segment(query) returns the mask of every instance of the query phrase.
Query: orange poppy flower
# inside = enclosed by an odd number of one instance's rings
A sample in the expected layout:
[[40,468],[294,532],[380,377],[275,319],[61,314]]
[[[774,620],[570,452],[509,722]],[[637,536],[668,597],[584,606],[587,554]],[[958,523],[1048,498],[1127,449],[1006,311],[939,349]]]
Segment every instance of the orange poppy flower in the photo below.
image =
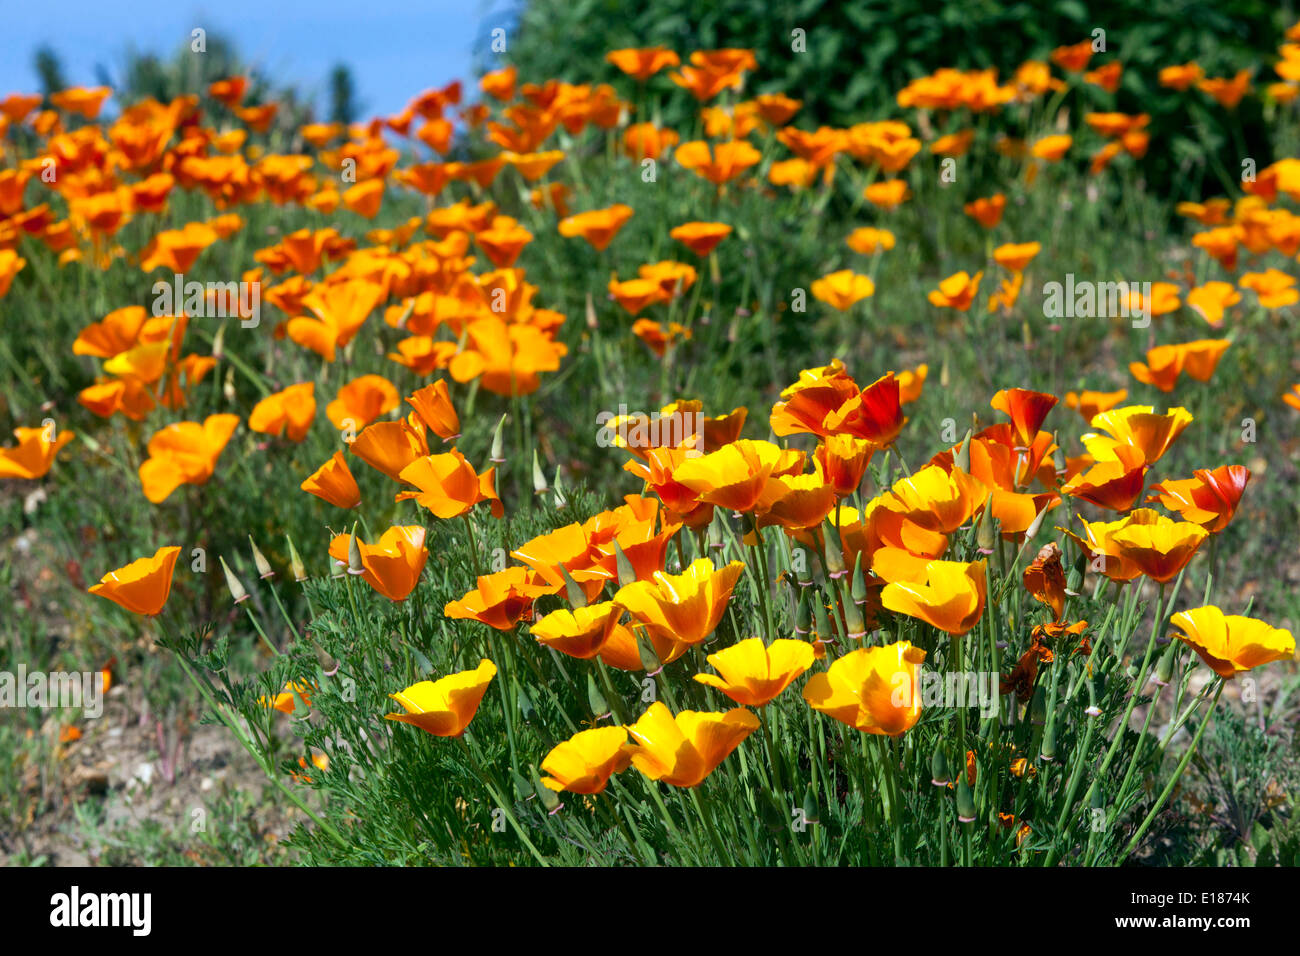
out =
[[1212,377],[1220,359],[1231,343],[1227,339],[1217,340],[1203,340],[1175,345],[1159,346],[1148,351],[1146,364],[1134,362],[1130,364],[1130,372],[1139,381],[1152,385],[1164,392],[1172,391],[1180,374],[1184,372],[1196,380],[1207,381]]
[[999,246],[994,251],[994,259],[1000,265],[1014,273],[1022,272],[1041,250],[1041,244],[1036,242],[1018,244],[1010,243]]
[[1260,620],[1234,615],[1224,615],[1220,608],[1211,605],[1176,613],[1169,621],[1183,633],[1175,635],[1189,645],[1215,673],[1226,679],[1233,679],[1237,674],[1271,662],[1294,659],[1296,642],[1289,631],[1271,626]]
[[831,486],[838,497],[846,497],[858,491],[867,467],[878,446],[872,441],[845,434],[825,436],[814,454],[825,476],[825,481]]
[[684,711],[674,716],[662,702],[655,702],[636,723],[625,728],[634,742],[626,746],[632,764],[650,779],[683,788],[697,787],[750,734],[760,726],[757,717],[743,708],[735,708],[725,713]]
[[655,647],[661,662],[670,663],[678,659],[691,647],[702,642],[716,629],[730,599],[733,588],[744,568],[744,564],[736,560],[717,570],[709,558],[695,560],[681,575],[656,572],[652,581],[637,581],[620,588],[614,599],[615,603],[627,609],[637,623],[643,626]]
[[1093,54],[1092,40],[1085,40],[1072,45],[1056,47],[1050,54],[1050,60],[1068,72],[1082,72],[1086,67]]
[[1072,136],[1065,134],[1058,134],[1045,137],[1036,141],[1031,145],[1030,152],[1036,158],[1051,162],[1060,161],[1071,146],[1073,141]]
[[967,633],[977,624],[983,612],[987,588],[986,561],[982,560],[971,563],[935,560],[925,563],[923,575],[912,581],[897,581],[886,584],[879,598],[885,608],[925,621],[938,629],[955,636]]
[[1026,389],[1014,388],[1001,390],[996,393],[991,401],[991,407],[1009,415],[1012,420],[1011,425],[1019,447],[1028,448],[1037,436],[1047,415],[1059,400],[1055,396]]
[[371,374],[353,380],[341,387],[335,399],[327,405],[326,414],[335,427],[342,430],[350,427],[354,430],[368,425],[400,404],[399,394],[395,386],[383,376]]
[[648,159],[658,160],[666,150],[676,145],[681,139],[675,130],[659,127],[647,122],[630,125],[625,131],[623,137],[623,152],[631,158],[638,161]]
[[1192,479],[1168,480],[1152,486],[1148,501],[1158,501],[1167,508],[1180,514],[1183,519],[1200,525],[1210,533],[1220,532],[1231,522],[1250,478],[1249,469],[1239,465],[1229,465],[1210,470],[1196,470]]
[[239,416],[231,414],[218,414],[207,417],[202,424],[188,421],[172,424],[154,434],[147,447],[149,457],[139,467],[139,474],[144,492],[149,501],[156,504],[164,500],[181,484],[203,485],[211,478],[217,460],[240,421]]
[[1005,195],[1000,192],[990,197],[977,199],[964,205],[963,209],[965,214],[976,220],[984,229],[991,229],[997,226],[1001,221],[1007,200]]
[[1065,405],[1079,413],[1089,423],[1099,414],[1110,410],[1127,397],[1127,390],[1122,389],[1112,392],[1085,391],[1077,392],[1067,392],[1064,398]]
[[802,696],[812,708],[862,732],[890,736],[900,736],[916,724],[922,711],[921,668],[927,653],[906,640],[891,645],[857,649],[833,662],[826,671],[814,674],[805,686]]
[[973,277],[963,270],[941,281],[939,288],[928,293],[928,299],[932,305],[956,309],[963,312],[968,311],[977,292],[983,272],[977,272]]
[[449,602],[444,609],[445,616],[454,619],[476,620],[498,630],[505,631],[511,630],[529,613],[537,597],[556,592],[557,588],[544,582],[537,573],[528,568],[513,566],[493,574],[477,577],[477,587],[458,601]]
[[1122,64],[1117,61],[1112,61],[1094,70],[1086,72],[1083,78],[1085,82],[1095,85],[1110,93],[1115,93],[1119,85],[1123,70]]
[[741,512],[752,511],[758,503],[769,476],[798,474],[803,468],[803,453],[781,449],[768,441],[739,440],[706,455],[686,458],[677,467],[672,476],[673,480],[695,491],[700,501]]
[[349,509],[356,507],[361,501],[360,491],[342,452],[336,451],[327,462],[301,483],[300,488],[340,508]]
[[906,182],[900,179],[889,179],[873,183],[865,188],[863,194],[864,198],[876,206],[888,211],[893,209],[900,205],[911,196],[910,190]]
[[1092,420],[1091,425],[1107,435],[1085,435],[1083,440],[1089,451],[1098,459],[1113,458],[1116,445],[1128,445],[1139,451],[1148,466],[1156,463],[1193,419],[1191,414],[1183,407],[1172,408],[1165,414],[1155,414],[1152,406],[1126,406],[1101,413]]
[[43,427],[19,427],[12,432],[17,440],[17,445],[0,448],[0,479],[36,480],[47,474],[58,452],[75,438],[71,430],[57,430]]
[[147,616],[154,616],[160,613],[169,597],[175,563],[181,550],[177,545],[158,548],[153,556],[137,559],[124,567],[105,574],[98,583],[89,588],[88,592],[112,601],[130,612]]
[[868,227],[863,227],[854,230],[846,240],[847,245],[854,251],[864,255],[872,255],[878,252],[893,249],[896,241],[893,233],[887,230]]
[[846,311],[859,301],[873,295],[875,290],[874,284],[870,278],[847,269],[829,274],[813,282],[811,288],[813,296],[840,311]]
[[814,661],[814,645],[801,640],[777,639],[766,647],[760,638],[755,637],[740,642],[708,656],[706,661],[722,676],[706,673],[695,674],[694,680],[718,690],[741,706],[764,707],[779,695],[795,680],[810,668]]
[[1094,465],[1073,476],[1060,488],[1064,494],[1077,497],[1109,510],[1125,511],[1131,508],[1141,494],[1148,464],[1140,450],[1126,445],[1118,445],[1107,449],[1107,456],[1097,459]]
[[316,415],[316,402],[314,396],[314,382],[305,382],[290,386],[261,400],[250,413],[248,424],[250,431],[278,436],[283,435],[291,442],[302,442],[305,438]]
[[1260,306],[1266,308],[1279,308],[1294,304],[1300,300],[1300,289],[1296,288],[1296,278],[1271,267],[1267,272],[1258,273],[1252,272],[1243,273],[1239,280],[1240,287],[1256,292]]
[[408,723],[438,737],[458,737],[463,734],[472,720],[490,683],[497,673],[495,665],[484,657],[476,669],[452,674],[435,681],[422,681],[389,696],[405,709],[405,713],[384,715],[386,719]]
[[669,299],[670,295],[666,293],[658,282],[643,278],[620,281],[613,277],[607,286],[610,296],[630,315],[635,316],[649,306]]
[[445,379],[440,379],[416,391],[406,399],[426,426],[446,442],[459,437],[461,427],[458,415],[451,401],[448,387]]
[[680,58],[676,53],[662,46],[646,48],[628,48],[609,51],[605,56],[606,60],[627,75],[641,82],[665,68],[680,65]]
[[1200,80],[1196,83],[1197,88],[1213,98],[1223,107],[1230,110],[1235,109],[1250,88],[1250,80],[1251,70],[1247,68],[1239,71],[1231,79],[1225,78],[1208,78]]
[[921,396],[928,373],[928,365],[922,364],[911,370],[904,370],[898,373],[897,378],[899,389],[899,399],[901,404],[907,404],[917,401]]
[[623,726],[595,728],[579,732],[550,751],[540,765],[542,771],[551,775],[541,778],[541,783],[549,789],[558,792],[564,791],[586,795],[593,795],[603,792],[611,776],[626,769],[630,764],[631,759],[627,746],[627,731]]
[[113,93],[110,88],[101,86],[96,88],[74,87],[51,93],[49,98],[52,105],[57,109],[77,114],[88,120],[93,120],[97,118],[104,102]]
[[329,362],[333,362],[337,348],[350,343],[373,310],[382,302],[386,294],[383,286],[367,279],[351,279],[345,281],[318,285],[302,299],[303,304],[314,313],[315,318],[301,316],[289,319],[286,329],[289,338],[298,344],[315,351]]
[[669,232],[670,237],[684,244],[695,254],[702,257],[709,254],[716,246],[732,232],[732,227],[728,224],[716,222],[690,222],[676,227]]
[[561,608],[546,615],[530,627],[530,632],[538,642],[559,652],[578,659],[590,659],[596,657],[609,639],[623,612],[623,608],[612,601],[573,609]]
[[504,513],[504,508],[495,491],[495,467],[490,467],[480,476],[457,449],[453,448],[449,453],[430,455],[417,459],[405,467],[398,476],[401,481],[414,485],[419,491],[405,491],[397,494],[396,501],[412,499],[444,520],[464,515],[479,502],[489,502],[494,517],[501,518]]
[[[368,544],[357,538],[356,543],[363,567],[361,577],[379,593],[395,602],[405,601],[418,582],[428,557],[428,552],[424,545],[426,530],[421,525],[389,527],[375,544]],[[353,535],[341,533],[332,539],[329,548],[330,557],[347,566]]]
[[1193,61],[1185,64],[1165,67],[1158,72],[1158,81],[1161,86],[1184,92],[1204,76],[1203,69]]
[[632,208],[623,204],[616,204],[607,208],[580,213],[563,219],[559,225],[560,235],[567,237],[581,237],[598,251],[603,251],[618,233],[633,214]]
[[710,151],[710,144],[704,141],[685,142],[676,149],[674,156],[678,164],[716,185],[720,186],[734,179],[761,160],[761,153],[746,140],[733,140],[715,144]]
[[1161,583],[1167,582],[1176,576],[1190,560],[1209,534],[1202,526],[1185,521],[1175,521],[1148,509],[1137,509],[1118,522],[1110,536],[1110,540],[1120,557],[1137,567],[1140,572]]
[[414,461],[430,454],[425,435],[426,429],[422,419],[414,412],[406,417],[395,421],[376,422],[366,427],[350,445],[350,451],[367,464],[396,481],[403,470]]

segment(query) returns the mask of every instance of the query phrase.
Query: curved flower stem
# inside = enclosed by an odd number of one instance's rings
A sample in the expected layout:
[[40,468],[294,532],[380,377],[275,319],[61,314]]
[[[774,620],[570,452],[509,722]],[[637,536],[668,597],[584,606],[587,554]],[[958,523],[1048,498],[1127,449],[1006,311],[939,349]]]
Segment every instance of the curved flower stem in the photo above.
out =
[[474,773],[513,828],[520,839],[542,867],[549,867],[549,863],[532,842],[527,835],[509,807],[489,778],[482,766],[474,755],[463,735],[455,738],[459,743]]
[[1169,797],[1197,750],[1199,743],[1213,716],[1215,707],[1226,681],[1220,676],[1216,691],[1197,732],[1170,779],[1120,857],[1121,861],[1132,853]]

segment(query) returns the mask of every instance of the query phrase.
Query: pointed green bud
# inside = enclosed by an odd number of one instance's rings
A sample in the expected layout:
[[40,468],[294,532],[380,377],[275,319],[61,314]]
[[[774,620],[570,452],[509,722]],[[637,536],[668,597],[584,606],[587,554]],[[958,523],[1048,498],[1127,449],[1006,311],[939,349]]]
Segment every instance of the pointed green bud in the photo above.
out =
[[530,765],[532,780],[535,793],[548,813],[556,813],[562,805],[557,794],[543,783],[535,766]]
[[564,508],[567,504],[567,498],[563,491],[561,466],[557,465],[553,484],[552,488],[554,497],[553,496],[554,503],[557,508]]
[[598,322],[592,294],[589,291],[586,296],[585,307],[585,319],[587,327],[592,330],[598,329]]
[[981,553],[990,554],[996,549],[997,539],[996,519],[992,515],[992,496],[990,495],[987,500],[977,527],[976,542]]
[[797,636],[804,637],[810,634],[813,624],[813,611],[810,596],[813,588],[800,588],[798,603],[795,620],[795,631]]
[[659,671],[663,665],[653,644],[644,634],[637,634],[638,653],[642,665],[648,674],[653,674]]
[[636,578],[635,570],[617,540],[615,538],[614,545],[619,586],[623,587],[635,582]]
[[610,712],[607,701],[597,685],[594,675],[590,671],[587,676],[587,694],[589,706],[593,715],[601,718]]
[[533,449],[532,469],[533,485],[535,494],[540,495],[545,494],[549,489],[547,481],[541,468],[537,450]]
[[973,434],[972,430],[968,429],[961,443],[954,453],[953,460],[954,467],[960,471],[968,473],[970,469],[970,442]]
[[825,601],[825,595],[817,588],[813,598],[813,607],[816,637],[823,643],[828,643],[833,640],[833,635]]
[[823,523],[823,534],[825,549],[824,558],[827,571],[832,579],[837,579],[846,573],[846,568],[843,558],[843,552],[839,534],[833,523],[827,518]]
[[1156,671],[1152,679],[1154,683],[1161,687],[1167,686],[1173,678],[1179,646],[1178,641],[1171,641],[1159,660]]
[[951,769],[945,753],[942,746],[936,746],[931,761],[932,785],[944,787],[951,782]]
[[355,575],[360,575],[364,573],[365,569],[359,547],[359,540],[356,533],[357,524],[355,522],[349,539],[348,560],[348,573]]
[[1040,759],[1047,761],[1052,761],[1056,759],[1057,745],[1057,721],[1054,715],[1049,721],[1044,736],[1040,753]]
[[490,456],[490,461],[494,464],[499,465],[504,464],[506,460],[504,456],[504,425],[507,419],[507,415],[503,414],[499,420],[494,431],[491,447]]
[[977,816],[977,811],[972,790],[969,784],[967,773],[963,770],[958,773],[956,805],[959,821],[963,823],[973,823]]
[[810,786],[806,789],[802,802],[802,807],[805,819],[809,824],[815,824],[820,822],[820,816],[819,809],[813,788]]
[[273,569],[250,535],[249,540],[256,569],[260,578],[265,579],[272,577],[275,573]]
[[859,552],[855,559],[852,581],[851,592],[852,602],[860,607],[865,605],[867,597],[867,586],[862,564],[863,553]]
[[290,558],[291,572],[295,581],[301,583],[307,579],[307,573],[303,563],[290,536],[286,533],[286,539],[288,546]]
[[238,604],[247,599],[249,596],[243,585],[228,566],[223,557],[218,557],[225,576],[226,582],[235,604]]
[[560,570],[565,583],[567,599],[573,608],[577,608],[584,607],[587,603],[585,593],[572,576],[568,569],[560,564]]

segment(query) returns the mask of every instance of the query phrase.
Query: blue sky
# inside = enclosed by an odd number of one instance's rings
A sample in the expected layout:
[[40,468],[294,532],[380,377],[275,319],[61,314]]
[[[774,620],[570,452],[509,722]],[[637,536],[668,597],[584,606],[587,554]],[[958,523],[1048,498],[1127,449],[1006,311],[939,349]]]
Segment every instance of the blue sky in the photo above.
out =
[[285,81],[292,81],[324,107],[328,70],[340,60],[353,69],[363,116],[397,113],[412,95],[458,78],[469,79],[475,45],[490,28],[508,25],[505,0],[309,0],[67,0],[27,2],[11,0],[2,4],[4,34],[0,41],[0,95],[39,90],[32,62],[35,49],[46,42],[60,55],[68,82],[94,85],[97,62],[118,75],[129,50],[169,55],[188,40],[195,26],[230,37],[246,61]]

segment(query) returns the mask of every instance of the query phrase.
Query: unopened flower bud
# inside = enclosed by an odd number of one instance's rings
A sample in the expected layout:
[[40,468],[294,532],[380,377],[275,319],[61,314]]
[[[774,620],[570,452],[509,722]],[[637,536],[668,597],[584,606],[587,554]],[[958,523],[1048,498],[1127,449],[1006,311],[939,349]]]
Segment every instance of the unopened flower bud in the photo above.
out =
[[219,558],[225,576],[227,585],[236,605],[247,599],[249,596],[243,585],[233,573],[225,561],[223,556]]
[[951,779],[951,769],[945,753],[942,746],[937,746],[933,754],[931,762],[932,784],[941,787],[947,786]]
[[364,573],[365,569],[359,547],[359,540],[356,534],[356,525],[355,522],[349,539],[348,558],[348,573],[355,575],[360,575]]
[[291,538],[286,533],[286,538],[288,545],[290,558],[291,572],[296,582],[304,582],[307,578],[307,573],[304,565]]
[[534,491],[536,495],[541,495],[550,490],[544,474],[542,471],[536,449],[533,450],[532,472]]
[[275,573],[273,569],[250,535],[249,539],[256,568],[261,579],[266,579],[272,577]]
[[499,420],[493,434],[490,455],[490,460],[493,464],[500,465],[505,463],[504,452],[504,425],[507,417],[504,413]]

